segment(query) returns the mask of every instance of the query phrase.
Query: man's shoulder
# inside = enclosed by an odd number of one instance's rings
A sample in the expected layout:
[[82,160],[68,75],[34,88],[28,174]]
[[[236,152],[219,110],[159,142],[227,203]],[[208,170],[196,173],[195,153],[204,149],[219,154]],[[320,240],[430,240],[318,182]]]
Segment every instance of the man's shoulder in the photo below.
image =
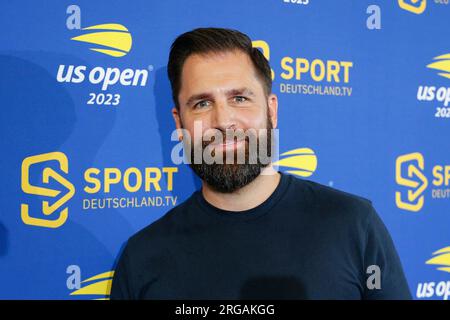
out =
[[348,192],[329,186],[310,180],[301,178],[293,177],[293,181],[301,188],[307,192],[315,198],[320,199],[327,199],[331,201],[337,201],[361,205],[371,205],[372,201],[362,196],[352,193]]
[[303,178],[298,178],[293,176],[294,192],[295,194],[299,193],[298,198],[300,202],[305,202],[309,208],[316,213],[318,212],[327,215],[352,216],[353,218],[365,220],[374,212],[372,201],[367,198],[329,186]]

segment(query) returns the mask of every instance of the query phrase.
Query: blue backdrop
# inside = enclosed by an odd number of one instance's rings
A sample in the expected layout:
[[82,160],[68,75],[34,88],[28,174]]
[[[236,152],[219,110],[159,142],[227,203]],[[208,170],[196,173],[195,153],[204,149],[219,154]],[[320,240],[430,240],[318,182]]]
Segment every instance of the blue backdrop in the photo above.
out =
[[176,36],[197,27],[223,27],[237,29],[249,35],[270,61],[274,76],[273,91],[279,98],[280,170],[371,199],[394,239],[413,295],[417,299],[448,299],[450,295],[450,85],[450,6],[447,0],[349,1],[316,0],[212,1],[23,1],[3,1],[0,10],[0,86],[1,118],[0,167],[2,178],[0,220],[0,299],[107,299],[116,259],[128,237],[160,217],[188,197],[201,185],[187,165],[173,164],[170,154],[177,142],[170,139],[173,128],[171,91],[166,73],[169,48]]

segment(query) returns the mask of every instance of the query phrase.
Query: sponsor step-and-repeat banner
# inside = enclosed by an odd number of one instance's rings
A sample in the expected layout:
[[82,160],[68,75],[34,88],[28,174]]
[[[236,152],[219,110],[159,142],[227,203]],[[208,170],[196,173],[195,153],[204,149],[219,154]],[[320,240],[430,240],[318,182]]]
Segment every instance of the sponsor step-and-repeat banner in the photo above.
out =
[[2,177],[0,219],[0,299],[108,299],[117,259],[128,237],[157,219],[189,197],[201,184],[187,165],[174,162],[170,156],[179,141],[172,134],[175,127],[170,110],[173,105],[167,73],[167,61],[171,43],[180,34],[198,27],[220,27],[237,29],[249,35],[272,65],[273,91],[279,98],[279,156],[275,162],[281,171],[371,199],[391,234],[400,256],[414,299],[450,299],[450,5],[448,0],[348,1],[320,0],[214,1],[176,1],[101,1],[3,2],[0,11],[0,59],[1,147],[0,168]]

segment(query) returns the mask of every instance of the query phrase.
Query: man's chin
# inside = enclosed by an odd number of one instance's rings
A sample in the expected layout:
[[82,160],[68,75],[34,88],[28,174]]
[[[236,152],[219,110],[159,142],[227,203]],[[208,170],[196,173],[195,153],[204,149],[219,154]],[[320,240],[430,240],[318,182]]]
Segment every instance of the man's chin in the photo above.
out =
[[256,179],[261,173],[265,165],[259,164],[189,164],[194,172],[215,191],[223,193],[231,193],[236,191],[247,185]]

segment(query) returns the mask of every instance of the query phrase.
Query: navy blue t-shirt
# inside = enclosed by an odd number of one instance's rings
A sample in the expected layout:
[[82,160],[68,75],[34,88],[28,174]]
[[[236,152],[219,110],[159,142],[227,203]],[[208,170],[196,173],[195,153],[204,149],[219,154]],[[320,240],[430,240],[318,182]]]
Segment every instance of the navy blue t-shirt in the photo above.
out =
[[[386,228],[369,200],[304,179],[300,179],[281,172],[281,180],[274,192],[266,201],[254,208],[238,212],[227,211],[214,207],[205,200],[200,190],[194,192],[188,199],[130,238],[119,260],[112,283],[111,299],[412,299],[397,252]],[[379,277],[368,278],[378,271],[368,268],[373,265],[379,266]],[[367,284],[368,279],[372,285],[370,290]]]

